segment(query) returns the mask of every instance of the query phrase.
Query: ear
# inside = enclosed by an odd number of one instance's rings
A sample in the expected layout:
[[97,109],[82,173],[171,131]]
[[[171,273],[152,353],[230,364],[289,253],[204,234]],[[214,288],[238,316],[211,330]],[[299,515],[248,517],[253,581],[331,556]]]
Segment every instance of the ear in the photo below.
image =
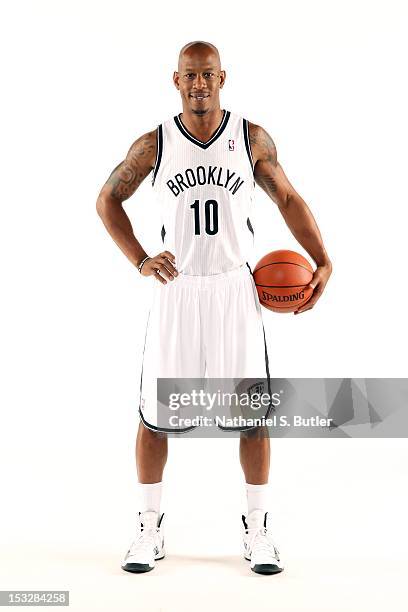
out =
[[173,82],[176,88],[179,90],[179,73],[176,71],[174,71],[173,76]]
[[225,82],[226,78],[226,73],[223,69],[221,72],[220,70],[220,88],[222,88]]

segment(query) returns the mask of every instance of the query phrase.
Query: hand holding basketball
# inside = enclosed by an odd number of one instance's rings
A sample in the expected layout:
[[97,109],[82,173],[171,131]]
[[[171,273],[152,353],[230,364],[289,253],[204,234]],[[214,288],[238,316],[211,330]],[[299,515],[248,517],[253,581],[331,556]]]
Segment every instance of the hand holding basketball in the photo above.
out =
[[260,302],[266,308],[279,313],[292,312],[298,314],[312,308],[322,293],[331,273],[331,263],[320,266],[314,271],[308,260],[298,253],[287,250],[278,250],[267,254],[257,264],[253,274]]
[[167,284],[166,278],[172,281],[178,274],[178,272],[174,266],[175,262],[175,256],[169,251],[164,251],[153,257],[148,259],[143,265],[140,273],[144,276],[155,276],[156,279],[163,284]]
[[332,265],[330,261],[325,264],[317,267],[314,273],[312,280],[308,285],[313,289],[313,293],[310,299],[296,311],[293,313],[296,315],[311,309],[315,305],[317,301],[321,296],[328,281],[332,271]]

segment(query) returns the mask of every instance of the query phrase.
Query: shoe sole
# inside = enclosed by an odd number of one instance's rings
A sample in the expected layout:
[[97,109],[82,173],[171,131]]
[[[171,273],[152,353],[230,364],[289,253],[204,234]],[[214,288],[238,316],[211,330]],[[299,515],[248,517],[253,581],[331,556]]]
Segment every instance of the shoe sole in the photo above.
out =
[[[145,573],[153,570],[155,566],[151,566],[148,564],[131,563],[123,565],[120,567],[125,571],[132,573]],[[163,556],[155,559],[155,561],[158,561],[164,558],[165,554]]]
[[124,571],[132,573],[145,573],[150,571],[154,569],[154,566],[151,566],[147,564],[140,564],[134,563],[132,564],[128,564],[124,566],[121,566]]
[[258,574],[267,575],[271,575],[279,573],[283,571],[283,568],[279,568],[277,565],[271,564],[258,564],[251,568],[252,571]]
[[[279,568],[277,565],[273,564],[257,564],[253,567],[250,569],[256,573],[257,573],[265,575],[270,575],[282,572],[285,568]],[[251,559],[245,556],[244,555],[245,560],[250,561]]]

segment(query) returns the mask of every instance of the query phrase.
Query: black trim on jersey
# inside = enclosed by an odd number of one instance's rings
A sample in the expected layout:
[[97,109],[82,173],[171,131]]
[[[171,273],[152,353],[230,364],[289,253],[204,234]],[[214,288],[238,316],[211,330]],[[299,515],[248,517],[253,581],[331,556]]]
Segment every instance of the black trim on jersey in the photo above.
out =
[[219,126],[213,135],[208,141],[204,143],[192,135],[187,129],[182,122],[179,115],[174,117],[175,124],[183,135],[194,144],[195,144],[203,149],[206,149],[218,139],[225,129],[229,120],[231,112],[224,110],[223,118]]
[[252,170],[253,173],[254,171],[254,165],[253,160],[250,143],[249,136],[249,130],[248,121],[245,119],[243,119],[243,128],[244,138],[246,150],[248,155]]
[[164,225],[163,225],[161,231],[161,235],[162,241],[164,244],[164,240],[166,233]]
[[157,145],[156,158],[155,165],[153,169],[153,176],[152,185],[154,185],[157,173],[159,169],[162,157],[163,147],[163,134],[162,125],[157,126],[157,133],[156,131],[157,139]]
[[254,237],[254,231],[250,220],[248,216],[247,220],[247,224],[248,228]]

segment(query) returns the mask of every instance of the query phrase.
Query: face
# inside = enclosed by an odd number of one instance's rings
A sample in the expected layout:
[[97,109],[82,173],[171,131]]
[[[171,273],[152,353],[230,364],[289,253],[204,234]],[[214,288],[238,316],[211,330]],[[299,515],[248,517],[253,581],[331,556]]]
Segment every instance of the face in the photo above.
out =
[[220,104],[219,99],[219,90],[223,87],[225,80],[225,71],[221,71],[218,56],[208,49],[200,50],[196,49],[188,52],[183,55],[179,64],[178,71],[174,73],[173,80],[176,87],[180,92],[182,99],[183,109],[188,110],[193,113],[199,115],[204,115],[212,110],[218,109]]

